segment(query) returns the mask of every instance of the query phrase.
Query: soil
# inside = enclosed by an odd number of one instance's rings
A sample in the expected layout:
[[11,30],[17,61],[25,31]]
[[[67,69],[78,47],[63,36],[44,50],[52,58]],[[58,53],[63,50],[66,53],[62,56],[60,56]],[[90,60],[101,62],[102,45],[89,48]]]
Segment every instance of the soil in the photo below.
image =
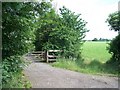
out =
[[24,68],[24,73],[27,79],[31,82],[32,86],[32,88],[118,88],[118,77],[101,76],[95,75],[91,75],[77,72],[53,67],[52,66],[48,64],[43,62],[39,62],[39,59],[38,59],[33,56],[32,56],[29,55],[24,57],[26,62],[32,62],[29,65]]

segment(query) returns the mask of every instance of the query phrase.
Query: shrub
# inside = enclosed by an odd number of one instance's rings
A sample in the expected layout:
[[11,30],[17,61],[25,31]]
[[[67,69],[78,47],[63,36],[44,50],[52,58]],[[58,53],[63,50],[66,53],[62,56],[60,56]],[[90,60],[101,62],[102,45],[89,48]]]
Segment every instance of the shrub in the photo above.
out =
[[119,65],[120,65],[120,33],[117,37],[116,35],[116,38],[113,39],[109,45],[110,45],[109,48],[109,53],[113,54],[112,55],[112,56],[111,60],[106,63],[112,63],[110,64],[114,63],[115,65],[115,63]]
[[24,65],[25,65],[24,61],[22,60],[20,56],[12,56],[5,58],[2,62],[2,82],[3,86],[7,83],[14,78],[14,74],[17,73],[21,73],[22,70]]

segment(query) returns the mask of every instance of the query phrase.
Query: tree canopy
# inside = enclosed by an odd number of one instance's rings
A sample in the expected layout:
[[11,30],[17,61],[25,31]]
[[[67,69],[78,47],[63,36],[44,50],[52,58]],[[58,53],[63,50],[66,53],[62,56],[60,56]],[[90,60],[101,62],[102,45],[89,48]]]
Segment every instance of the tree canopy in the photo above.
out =
[[[109,48],[109,53],[113,54],[112,55],[112,58],[110,62],[114,63],[112,62],[114,62],[119,65],[120,65],[120,33],[117,34],[119,35],[115,37],[111,42]],[[120,12],[116,12],[111,14],[110,14],[107,20],[107,21],[109,24],[111,29],[115,31],[118,31],[119,33],[120,29]]]
[[120,31],[120,11],[118,12],[119,11],[115,12],[109,15],[107,21],[105,22],[108,22],[111,30]]
[[[27,53],[35,48],[35,50],[42,50],[57,49],[64,50],[64,57],[71,58],[80,58],[81,46],[83,42],[82,40],[85,36],[85,34],[88,30],[84,27],[86,26],[86,22],[80,17],[80,14],[76,15],[75,13],[64,7],[60,8],[60,14],[56,13],[52,6],[51,1],[46,1],[44,0],[40,2],[3,2],[2,5],[2,47],[2,67],[3,71],[2,75],[3,75],[2,81],[3,87],[8,83],[15,78],[14,74],[19,73],[20,73],[23,68],[23,61],[21,58],[21,56]],[[14,86],[17,84],[13,85]]]
[[35,42],[36,50],[40,50],[57,49],[64,50],[64,53],[65,57],[73,57],[77,58],[80,53],[80,49],[83,42],[82,40],[85,36],[85,32],[89,31],[84,27],[86,26],[86,22],[80,18],[80,15],[75,15],[75,13],[64,7],[63,7],[61,8],[60,9],[60,15],[58,15],[52,8],[50,11],[43,15],[43,17],[39,17],[39,27],[36,33],[36,40]]
[[[3,2],[2,5],[2,47],[2,70],[3,68],[2,77],[3,75],[2,81],[3,87],[8,83],[15,78],[14,74],[16,73],[20,73],[23,67],[23,62],[21,58],[22,55],[29,52],[29,51],[34,49],[34,45],[33,42],[35,39],[35,34],[34,34],[36,30],[37,26],[36,21],[37,23],[37,17],[41,15],[45,12],[46,8],[49,8],[49,2],[46,2],[44,1],[39,3],[29,2]],[[14,86],[18,84],[13,85]]]

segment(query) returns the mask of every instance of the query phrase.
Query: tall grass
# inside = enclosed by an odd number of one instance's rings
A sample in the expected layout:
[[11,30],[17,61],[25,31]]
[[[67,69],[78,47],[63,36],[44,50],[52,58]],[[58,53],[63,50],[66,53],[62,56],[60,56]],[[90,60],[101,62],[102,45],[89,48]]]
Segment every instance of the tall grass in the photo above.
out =
[[58,59],[58,61],[52,64],[52,66],[57,67],[63,68],[79,72],[92,74],[107,75],[117,76],[117,74],[118,74],[116,69],[115,66],[111,66],[111,65],[105,63],[106,61],[110,59],[111,55],[107,52],[106,47],[107,47],[107,43],[105,42],[86,42],[83,47],[82,55],[83,59],[76,60],[64,59]]
[[87,64],[83,62],[70,60],[64,59],[59,59],[58,61],[52,64],[53,67],[57,67],[66,69],[79,72],[84,73],[91,74],[102,75],[117,76],[118,76],[118,73],[115,67],[110,65],[108,65],[104,63],[102,63],[96,60],[91,61],[91,63]]

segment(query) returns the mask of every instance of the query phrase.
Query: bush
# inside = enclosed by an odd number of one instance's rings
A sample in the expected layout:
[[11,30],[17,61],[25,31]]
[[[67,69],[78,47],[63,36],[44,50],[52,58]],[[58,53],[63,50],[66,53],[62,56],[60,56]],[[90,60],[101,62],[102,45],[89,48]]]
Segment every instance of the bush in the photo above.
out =
[[3,86],[7,83],[14,78],[14,74],[17,73],[21,73],[22,70],[25,63],[24,62],[21,58],[20,56],[10,56],[12,57],[8,57],[2,61],[2,82]]
[[118,31],[119,35],[118,33],[118,36],[117,36],[111,41],[109,49],[109,53],[113,54],[112,55],[112,59],[111,57],[110,61],[106,62],[108,63],[118,67],[119,69],[120,65],[120,13],[118,10],[117,12],[113,12],[115,13],[110,14],[106,22],[108,22],[111,30]]
[[113,54],[112,55],[112,57],[111,61],[112,59],[111,63],[113,61],[118,63],[119,65],[120,63],[120,33],[117,37],[116,35],[116,38],[113,39],[110,44],[109,49],[109,53]]
[[[29,3],[7,2],[3,2],[2,5],[2,47],[2,73],[3,77],[2,78],[2,82],[3,86],[7,85],[10,81],[16,77],[16,82],[17,80],[16,74],[21,74],[23,63],[22,59],[20,57],[29,51],[34,48],[32,44],[35,38],[34,31],[35,31],[35,27],[33,23],[34,23],[33,19],[35,20],[33,13],[33,8],[30,7],[34,6],[33,3]],[[16,83],[17,84],[20,82]],[[30,13],[31,11],[31,15]]]
[[120,68],[119,70],[120,66],[120,33],[117,37],[116,35],[116,38],[113,39],[110,44],[109,49],[109,53],[113,54],[112,55],[111,59],[110,60],[106,62],[106,64],[111,65],[113,65],[111,66],[115,68],[113,69],[118,71],[118,74],[120,74]]

